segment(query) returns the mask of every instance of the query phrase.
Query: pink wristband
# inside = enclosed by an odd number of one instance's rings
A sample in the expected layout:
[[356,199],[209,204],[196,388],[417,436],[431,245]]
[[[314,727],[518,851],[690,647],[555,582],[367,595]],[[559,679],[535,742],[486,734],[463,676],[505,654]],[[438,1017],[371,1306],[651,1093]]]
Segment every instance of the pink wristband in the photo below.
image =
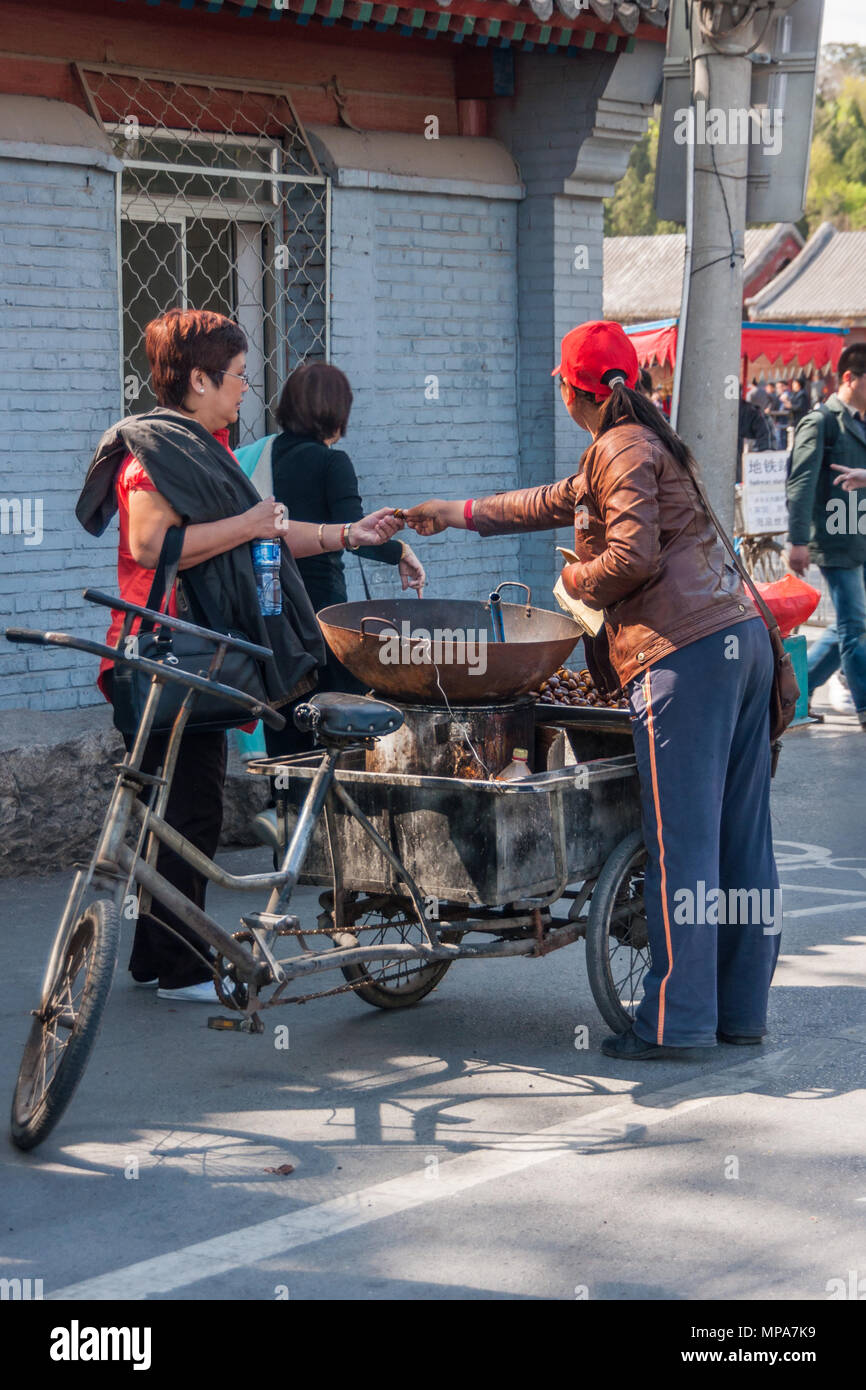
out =
[[475,532],[477,529],[474,523],[472,512],[473,512],[474,499],[467,499],[464,504],[464,511],[463,513],[467,528]]

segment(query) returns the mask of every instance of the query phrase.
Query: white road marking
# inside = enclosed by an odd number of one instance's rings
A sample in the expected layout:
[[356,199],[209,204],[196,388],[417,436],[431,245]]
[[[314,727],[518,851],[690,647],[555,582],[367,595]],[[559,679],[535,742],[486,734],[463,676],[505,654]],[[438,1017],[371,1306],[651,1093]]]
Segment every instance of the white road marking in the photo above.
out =
[[602,1150],[606,1145],[630,1142],[639,1131],[678,1119],[694,1111],[759,1087],[802,1062],[814,1063],[816,1042],[812,1038],[796,1047],[782,1049],[648,1095],[639,1104],[629,1100],[530,1134],[481,1148],[439,1165],[437,1178],[429,1178],[427,1170],[383,1182],[307,1208],[242,1228],[66,1287],[48,1295],[50,1300],[142,1300],[152,1295],[167,1294],[207,1278],[255,1263],[448,1197],[563,1156],[581,1154],[588,1146]]
[[822,894],[860,897],[864,891],[862,887],[858,889],[845,889],[833,886],[821,886],[797,884],[780,884],[780,889],[784,892],[809,892]]
[[[783,911],[783,921],[789,918],[802,917],[802,916],[834,913],[866,908],[866,899],[860,899],[854,902],[836,902],[805,908]],[[825,945],[830,943],[814,943]]]

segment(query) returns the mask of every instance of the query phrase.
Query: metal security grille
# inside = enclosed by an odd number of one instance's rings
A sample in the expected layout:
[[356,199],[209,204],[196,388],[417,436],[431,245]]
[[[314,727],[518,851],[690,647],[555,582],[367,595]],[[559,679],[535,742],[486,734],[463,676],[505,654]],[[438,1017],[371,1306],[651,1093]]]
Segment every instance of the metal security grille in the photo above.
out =
[[168,75],[91,65],[78,71],[93,114],[104,126],[124,167],[121,178],[119,248],[126,408],[132,413],[153,406],[143,339],[145,324],[171,306],[215,310],[238,321],[249,337],[248,374],[251,384],[243,403],[234,443],[245,443],[274,429],[274,407],[288,372],[304,360],[327,360],[329,353],[330,180],[323,175],[287,92],[276,87],[236,85],[222,79]]

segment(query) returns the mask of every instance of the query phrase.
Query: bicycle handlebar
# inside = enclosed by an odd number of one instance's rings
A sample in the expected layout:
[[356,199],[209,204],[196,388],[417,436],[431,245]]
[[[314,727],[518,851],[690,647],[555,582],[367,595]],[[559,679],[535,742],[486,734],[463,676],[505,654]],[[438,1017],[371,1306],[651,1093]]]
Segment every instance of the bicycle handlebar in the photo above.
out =
[[[158,679],[162,683],[172,683],[210,695],[217,695],[243,707],[277,732],[285,728],[286,720],[278,711],[245,692],[189,672],[182,672],[146,658],[126,656],[116,648],[60,632],[43,632],[28,629],[6,628],[5,635],[8,641],[36,645],[56,645],[79,650],[130,666]],[[251,644],[237,643],[241,647],[257,652],[261,649]],[[185,628],[194,632],[205,631],[184,623]],[[221,640],[219,634],[210,634]]]
[[274,660],[274,653],[269,649],[245,640],[211,630],[170,615],[153,610],[107,594],[101,591],[87,589],[82,592],[85,599],[105,607],[137,615],[154,620],[158,625],[204,638],[236,650],[244,652],[263,660]]

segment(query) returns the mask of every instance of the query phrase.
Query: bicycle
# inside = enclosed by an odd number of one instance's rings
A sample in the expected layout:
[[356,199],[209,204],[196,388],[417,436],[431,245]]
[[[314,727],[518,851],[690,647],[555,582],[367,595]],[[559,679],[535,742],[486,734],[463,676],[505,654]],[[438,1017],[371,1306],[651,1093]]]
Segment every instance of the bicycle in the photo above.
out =
[[[273,659],[269,649],[88,589],[84,598],[125,613],[116,648],[61,633],[6,629],[10,641],[75,648],[145,672],[152,679],[135,739],[121,764],[90,863],[76,871],[50,954],[12,1099],[11,1134],[16,1147],[30,1150],[46,1138],[66,1110],[92,1053],[109,995],[118,952],[121,912],[135,887],[140,911],[160,902],[198,935],[207,948],[218,1000],[227,1012],[209,1019],[209,1026],[263,1034],[262,1012],[269,1007],[350,991],[383,1010],[415,1004],[432,990],[456,958],[523,955],[539,957],[586,936],[590,983],[603,1017],[620,1032],[629,1027],[648,958],[636,762],[633,755],[597,758],[586,763],[513,783],[463,782],[452,778],[372,774],[337,767],[399,728],[404,716],[394,705],[364,696],[322,693],[296,709],[296,724],[316,734],[320,748],[311,755],[261,760],[252,771],[294,774],[298,801],[292,833],[286,802],[280,867],[271,872],[233,875],[202,853],[164,819],[181,739],[198,695],[211,695],[235,703],[276,730],[286,725],[279,711],[218,680],[226,652],[237,649],[263,661]],[[265,910],[241,916],[241,931],[229,932],[166,880],[154,867],[159,844],[169,847],[212,883],[231,890],[259,889],[268,894]],[[433,822],[453,840],[452,862],[490,886],[486,900],[461,888],[449,898],[435,899],[446,857],[432,848],[413,873],[403,842],[390,843],[373,823],[392,794],[407,797],[404,817],[417,851]],[[126,643],[136,616],[214,643],[208,670],[193,674],[134,654]],[[165,682],[186,687],[158,772],[145,774],[141,765]],[[288,908],[309,857],[305,880],[327,884],[316,927],[304,927]],[[289,983],[332,969],[342,970],[346,984],[307,995],[287,996]],[[504,848],[499,875],[491,877],[490,842]],[[492,943],[463,945],[464,936],[475,931],[494,936]],[[552,918],[550,908],[562,898],[570,904],[567,918]],[[372,892],[367,882],[374,861],[385,882]],[[301,945],[301,954],[279,957],[284,938]],[[331,947],[313,952],[304,936],[326,937]],[[466,817],[453,813],[455,795],[466,799]],[[325,839],[328,867],[316,862]],[[525,853],[529,830],[534,854]]]

